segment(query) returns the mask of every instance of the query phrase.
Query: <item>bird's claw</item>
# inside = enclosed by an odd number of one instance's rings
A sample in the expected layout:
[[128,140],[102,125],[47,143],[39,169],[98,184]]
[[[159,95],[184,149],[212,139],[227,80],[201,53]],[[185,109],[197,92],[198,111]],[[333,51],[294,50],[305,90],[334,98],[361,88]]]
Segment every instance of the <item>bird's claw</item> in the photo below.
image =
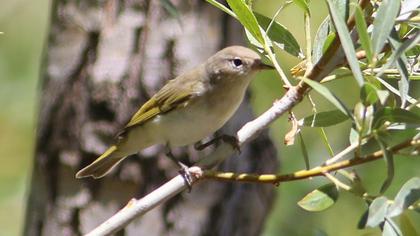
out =
[[194,148],[199,151],[200,151],[209,146],[213,144],[217,144],[220,140],[229,144],[236,150],[240,153],[241,153],[240,147],[238,139],[234,136],[224,134],[222,135],[217,137],[211,140],[206,143],[199,143],[194,144]]
[[183,178],[188,188],[188,192],[191,192],[192,187],[193,179],[191,172],[189,170],[188,166],[180,162],[178,162],[181,167],[181,170],[180,168],[179,173]]
[[239,144],[239,140],[234,136],[226,135],[222,135],[221,138],[223,141],[231,145],[233,148],[234,149],[240,153],[241,153],[240,145]]

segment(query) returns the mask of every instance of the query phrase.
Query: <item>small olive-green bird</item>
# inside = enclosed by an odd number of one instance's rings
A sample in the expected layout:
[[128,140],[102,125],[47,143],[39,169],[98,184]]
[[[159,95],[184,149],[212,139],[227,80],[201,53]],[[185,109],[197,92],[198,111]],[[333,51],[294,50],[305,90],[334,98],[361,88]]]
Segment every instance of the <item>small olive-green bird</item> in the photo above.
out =
[[91,176],[95,178],[100,178],[107,174],[111,169],[126,157],[152,145],[159,144],[167,144],[168,148],[193,144],[210,135],[222,127],[238,108],[255,71],[273,68],[269,65],[263,64],[259,55],[252,50],[241,46],[231,46],[219,51],[202,64],[170,81],[138,110],[120,133],[117,142],[92,163],[78,172],[75,177],[80,178]]

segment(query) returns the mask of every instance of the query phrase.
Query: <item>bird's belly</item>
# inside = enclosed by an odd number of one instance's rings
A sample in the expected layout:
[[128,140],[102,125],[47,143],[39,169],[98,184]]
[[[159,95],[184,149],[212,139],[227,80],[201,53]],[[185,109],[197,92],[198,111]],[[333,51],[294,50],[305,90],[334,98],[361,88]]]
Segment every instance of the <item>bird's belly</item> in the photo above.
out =
[[161,127],[161,137],[171,146],[182,146],[194,143],[210,135],[222,127],[233,114],[236,110],[242,100],[241,97],[236,97],[221,101],[213,102],[213,106],[209,105],[206,101],[199,101],[175,112],[173,111],[155,118],[153,122],[158,123]]

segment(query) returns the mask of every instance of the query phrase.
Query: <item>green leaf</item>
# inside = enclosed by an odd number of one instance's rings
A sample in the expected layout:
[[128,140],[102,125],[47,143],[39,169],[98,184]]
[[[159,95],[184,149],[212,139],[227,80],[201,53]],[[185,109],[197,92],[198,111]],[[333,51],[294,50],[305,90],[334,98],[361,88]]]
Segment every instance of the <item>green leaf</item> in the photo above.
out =
[[294,56],[301,58],[303,57],[302,51],[297,41],[287,28],[275,21],[265,16],[258,13],[254,12],[255,16],[261,27],[265,30],[267,29],[271,22],[272,22],[269,31],[266,31],[267,33],[268,37],[271,39],[274,44],[283,50]]
[[407,106],[405,105],[407,100],[409,89],[409,73],[406,66],[408,64],[404,63],[402,56],[397,61],[397,68],[401,77],[402,78],[398,81],[398,85],[401,99],[401,106],[403,107]]
[[403,235],[420,235],[419,231],[418,233],[416,229],[416,228],[411,221],[407,214],[401,214],[399,218],[400,218],[400,222],[401,230]]
[[382,109],[375,113],[373,122],[373,126],[375,129],[380,127],[382,125],[387,121],[391,122],[392,123],[405,123],[409,124],[420,125],[420,116],[412,112],[400,108],[396,108],[386,107]]
[[387,145],[380,137],[376,136],[376,140],[380,147],[384,155],[383,155],[387,168],[387,176],[383,183],[381,187],[380,192],[382,194],[387,190],[391,183],[394,177],[395,171],[394,161],[393,157],[393,153],[391,152],[387,149]]
[[302,77],[302,80],[306,83],[316,91],[322,95],[329,101],[339,109],[342,113],[351,118],[352,116],[348,109],[345,106],[330,90],[321,84],[315,81]]
[[334,125],[340,123],[350,118],[341,112],[343,111],[337,110],[332,110],[330,111],[320,112],[306,117],[299,121],[299,124],[304,126],[313,127],[326,127]]
[[[418,30],[417,30],[413,37],[410,38],[403,42],[398,44],[398,46],[399,47],[394,50],[386,64],[381,68],[381,70],[378,75],[379,76],[383,74],[385,70],[389,69],[394,64],[395,64],[398,59],[407,51],[416,46],[417,46],[420,41],[420,31]],[[396,46],[394,43],[396,43],[396,41],[390,41]]]
[[381,53],[382,49],[384,46],[386,41],[394,26],[395,20],[400,9],[400,0],[383,0],[378,8],[377,13],[375,19],[373,23],[373,29],[371,37],[374,56],[376,56]]
[[310,15],[310,12],[307,0],[293,0],[294,3],[299,7],[306,13],[309,15]]
[[387,102],[386,101],[390,94],[389,91],[385,90],[377,90],[377,94],[381,105],[383,105]]
[[363,76],[359,66],[358,61],[351,37],[348,31],[347,26],[345,22],[342,18],[337,10],[337,6],[333,2],[333,0],[327,0],[329,8],[330,14],[332,18],[343,48],[345,54],[349,65],[357,82],[358,82],[359,86],[362,86],[364,82]]
[[359,5],[356,5],[355,10],[356,27],[359,34],[359,39],[361,43],[362,47],[365,51],[366,52],[366,56],[370,64],[372,64],[373,55],[371,41],[369,35],[368,36],[367,25],[364,16],[363,12]]
[[370,134],[372,125],[373,116],[374,110],[372,105],[365,106],[360,102],[359,102],[355,105],[354,112],[354,116],[356,123],[357,130],[358,130],[361,136],[366,136],[364,135]]
[[[381,77],[376,77],[376,81],[377,80],[385,87],[391,92],[399,96],[400,96],[400,93],[390,84],[383,79],[379,78]],[[415,99],[408,95],[407,96],[407,101],[414,105],[416,105],[416,107],[420,107],[420,105],[418,103],[419,101]],[[391,96],[389,96],[389,99],[393,99],[393,97]],[[379,93],[378,94],[379,96]]]
[[382,223],[385,219],[389,203],[387,198],[383,196],[380,197],[376,198],[375,198],[371,204],[370,204],[368,212],[366,226],[371,227],[375,227]]
[[361,88],[360,96],[365,106],[371,105],[376,103],[377,102],[379,98],[377,94],[377,88],[373,85],[367,82]]
[[[261,49],[265,47],[250,33],[247,29],[245,29],[245,33],[247,38],[249,42],[250,43],[256,47],[258,48],[256,49]],[[272,45],[270,41],[266,42],[268,43],[271,48],[272,46]]]
[[[408,62],[404,52],[410,48],[414,46],[410,40],[406,40],[407,45],[408,46],[404,47],[404,43],[401,43],[398,34],[395,29],[392,29],[391,35],[388,39],[393,49],[393,53],[388,63],[391,63],[386,65],[380,70],[379,75],[385,71],[384,68],[388,65],[392,65],[395,63],[400,74],[401,78],[398,82],[399,91],[401,99],[401,106],[404,107],[407,99],[410,96],[408,95],[409,89],[409,73],[407,68]],[[420,34],[418,34],[418,40],[420,40]],[[416,37],[414,37],[414,41],[416,44]]]
[[343,21],[346,22],[349,16],[349,0],[332,0],[332,2],[336,8],[335,8],[337,13],[338,13]]
[[420,200],[420,178],[418,177],[413,177],[403,185],[394,200],[394,203],[391,205],[387,215],[390,217],[392,217],[400,215],[406,209],[417,201]]
[[407,52],[406,50],[406,54],[409,58],[410,56],[414,58],[418,56],[416,55],[420,55],[420,45],[416,45],[410,49]]
[[306,146],[304,142],[303,136],[302,135],[300,131],[299,133],[299,137],[301,149],[304,159],[306,169],[309,169],[310,168],[309,157]]
[[329,34],[326,39],[324,43],[322,48],[322,52],[325,53],[335,39],[336,38],[336,34],[337,33],[333,32]]
[[334,156],[334,152],[331,146],[325,131],[323,127],[319,128],[320,134],[325,146],[327,149],[330,157],[333,157]]
[[238,18],[238,19],[243,26],[252,34],[257,41],[264,45],[265,43],[265,39],[263,36],[259,26],[256,18],[250,8],[246,5],[244,1],[240,0],[227,0],[228,3],[231,8]]
[[361,217],[358,222],[357,227],[358,229],[362,229],[366,228],[367,224],[366,226],[368,218],[369,210],[366,210]]
[[317,212],[325,210],[333,205],[336,201],[338,199],[339,193],[335,185],[333,184],[327,184],[319,188],[314,190],[308,194],[302,199],[298,202],[298,205],[302,208],[308,211],[315,212]]
[[323,54],[323,47],[327,38],[327,37],[330,32],[330,21],[331,21],[329,16],[327,16],[321,24],[318,29],[316,35],[314,39],[312,57],[312,63],[315,64],[317,63]]

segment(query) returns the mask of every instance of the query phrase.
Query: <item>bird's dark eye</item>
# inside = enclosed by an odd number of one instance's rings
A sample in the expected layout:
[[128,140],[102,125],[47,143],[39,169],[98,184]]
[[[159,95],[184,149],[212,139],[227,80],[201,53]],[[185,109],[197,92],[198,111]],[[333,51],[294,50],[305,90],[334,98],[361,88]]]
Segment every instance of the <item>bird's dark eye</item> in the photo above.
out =
[[235,58],[232,62],[235,67],[239,67],[243,65],[243,63],[241,59]]

